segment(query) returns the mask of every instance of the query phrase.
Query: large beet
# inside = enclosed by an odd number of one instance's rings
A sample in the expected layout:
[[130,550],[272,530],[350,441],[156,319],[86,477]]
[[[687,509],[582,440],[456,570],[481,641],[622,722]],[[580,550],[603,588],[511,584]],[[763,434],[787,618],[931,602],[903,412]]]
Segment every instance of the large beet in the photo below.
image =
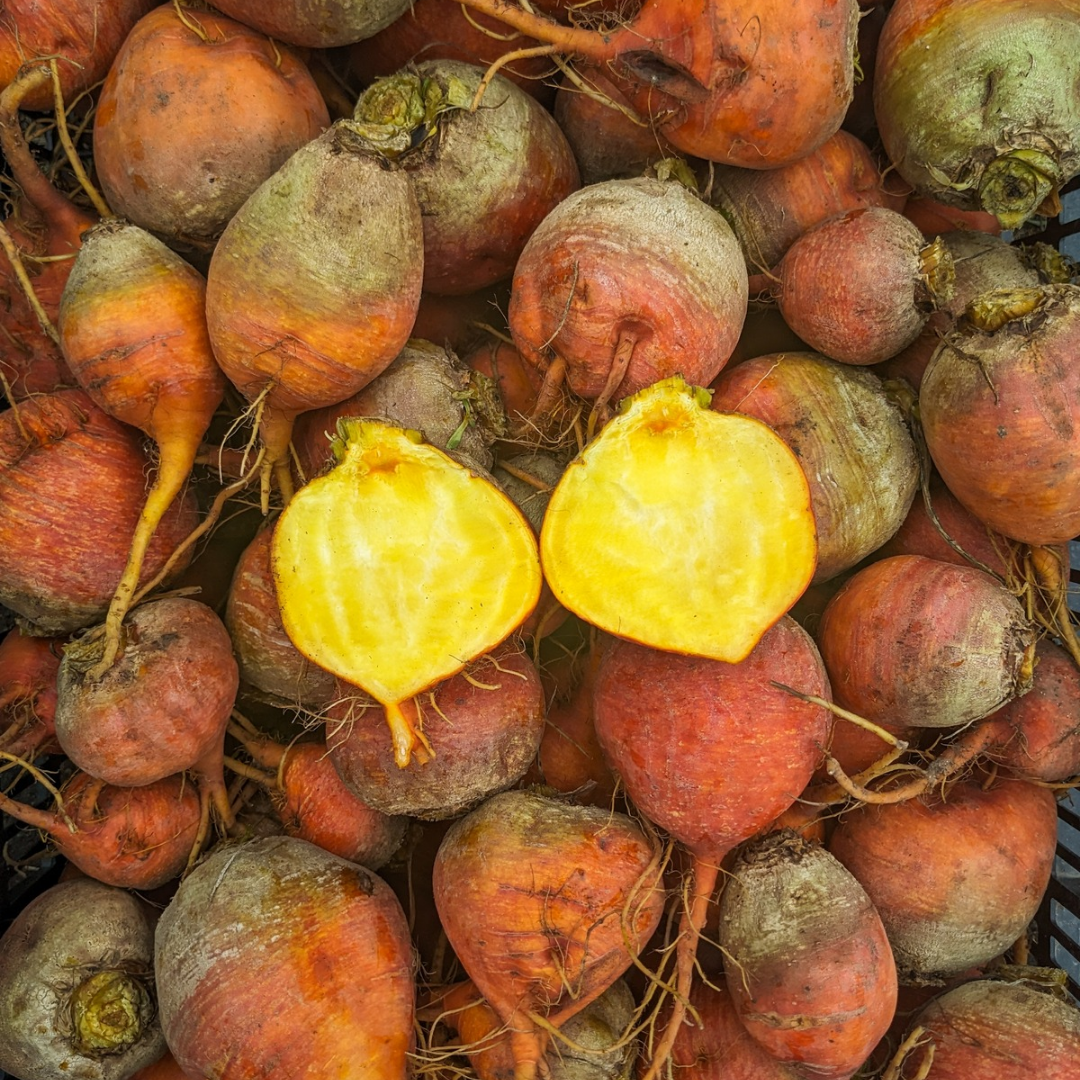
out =
[[[822,699],[830,696],[828,681],[813,639],[787,615],[769,629],[746,658],[737,664],[658,650],[613,638],[600,662],[594,694],[596,732],[604,753],[637,808],[689,850],[693,861],[692,900],[683,914],[678,953],[678,990],[684,1002],[689,992],[698,940],[716,884],[721,860],[737,845],[774,820],[802,792],[820,758],[831,726],[829,712],[787,693],[779,684]],[[678,1003],[651,1060],[648,1077],[655,1076],[668,1056],[685,1014]]]
[[561,369],[572,391],[588,399],[616,400],[677,372],[693,385],[706,385],[719,373],[735,348],[746,313],[748,284],[744,260],[737,239],[722,216],[677,182],[642,177],[593,184],[565,198],[534,231],[517,262],[508,314],[511,333],[523,356],[553,379]]
[[1004,536],[1033,545],[1063,544],[1080,533],[1080,372],[1073,360],[1080,335],[1080,286],[1049,285],[1040,287],[986,294],[969,307],[969,318],[942,342],[926,368],[920,389],[919,406],[928,448],[938,471],[953,494],[974,516]]
[[54,1080],[61,1076],[91,1080],[126,1080],[134,1071],[158,1059],[167,1049],[155,1008],[152,974],[154,931],[150,909],[129,891],[87,879],[63,881],[41,892],[24,907],[0,940],[0,1068],[25,1080]]
[[[139,21],[125,40],[102,87],[94,120],[94,166],[112,210],[178,249],[209,253],[221,231],[246,198],[294,152],[321,133],[330,123],[327,108],[310,73],[298,55],[234,20],[204,10],[192,17],[164,3]],[[241,113],[243,124],[231,123],[229,139],[219,139],[222,126]]]
[[362,1080],[404,1080],[413,1037],[414,988],[412,947],[404,912],[389,886],[373,873],[297,838],[273,837],[218,849],[184,879],[159,921],[154,962],[162,1025],[171,1050],[185,1073],[229,1080],[268,1075],[325,1077],[347,1075]]
[[919,192],[963,209],[981,209],[996,215],[1003,228],[1013,229],[1037,212],[1052,212],[1056,192],[1080,168],[1080,104],[1075,93],[1075,57],[1080,46],[1080,5],[1074,0],[1001,0],[989,5],[978,0],[899,0],[891,9],[878,43],[874,83],[875,112],[884,147],[901,176]]
[[261,437],[266,453],[262,466],[264,510],[268,504],[270,478],[273,474],[286,498],[293,489],[287,452],[296,414],[335,403],[358,391],[389,365],[408,340],[416,315],[423,273],[423,244],[420,211],[409,178],[370,153],[346,121],[340,121],[297,151],[249,197],[228,223],[214,250],[207,277],[206,312],[213,352],[226,375],[259,412]]

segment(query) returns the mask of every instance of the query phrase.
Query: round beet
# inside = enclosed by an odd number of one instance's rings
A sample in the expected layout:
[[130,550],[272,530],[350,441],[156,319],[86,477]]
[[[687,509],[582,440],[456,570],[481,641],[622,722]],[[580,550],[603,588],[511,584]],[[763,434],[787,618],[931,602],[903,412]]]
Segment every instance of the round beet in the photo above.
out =
[[549,384],[565,380],[573,391],[584,398],[615,401],[677,372],[692,385],[707,385],[722,369],[735,347],[746,315],[748,285],[745,266],[737,240],[723,217],[678,182],[645,177],[592,184],[561,201],[532,234],[516,265],[508,314],[511,335],[525,359],[546,373]]
[[883,178],[880,166],[865,143],[843,129],[834,134],[811,153],[783,167],[765,171],[721,165],[712,167],[709,202],[723,213],[734,229],[751,272],[771,270],[800,235],[827,219],[859,207],[882,206],[900,212],[906,198]]
[[297,650],[282,625],[271,562],[272,528],[266,528],[255,536],[240,555],[229,587],[224,619],[238,663],[240,676],[247,692],[253,692],[280,707],[320,708],[333,699],[335,679],[332,674],[320,668]]
[[980,979],[966,982],[932,999],[914,1017],[909,1028],[921,1031],[920,1048],[911,1051],[903,1076],[916,1076],[915,1071],[932,1062],[932,1070],[922,1074],[937,1080],[1013,1080],[1021,1076],[1068,1078],[1075,1071],[1080,1052],[1080,1011],[1071,1003],[1027,983]]
[[57,738],[68,757],[91,776],[119,786],[136,787],[190,769],[202,792],[226,826],[233,820],[225,788],[222,757],[226,727],[239,686],[238,668],[226,627],[211,608],[195,600],[169,596],[134,609],[124,624],[123,646],[113,666],[99,678],[92,679],[87,672],[96,659],[94,641],[73,643],[67,647],[58,673]]
[[154,928],[151,911],[138,897],[125,890],[85,878],[61,882],[40,892],[19,913],[0,941],[0,1069],[23,1080],[54,1080],[62,1076],[92,1080],[126,1080],[136,1070],[160,1058],[166,1048],[154,1001],[153,966]]
[[[327,108],[311,74],[297,54],[244,25],[210,11],[188,12],[164,3],[141,19],[125,40],[103,84],[94,118],[94,164],[103,192],[114,212],[182,251],[209,253],[224,227],[254,189],[281,166],[288,157],[330,125]],[[230,129],[229,139],[219,138],[224,125]]]
[[1006,951],[1023,933],[1036,912],[1050,879],[1057,838],[1057,805],[1051,790],[1021,780],[1001,779],[986,789],[977,779],[953,782],[944,792],[887,805],[862,804],[840,817],[830,841],[830,849],[866,890],[884,922],[902,980],[919,982],[954,975],[989,962]]
[[968,308],[968,318],[943,340],[926,369],[919,392],[919,409],[931,458],[950,490],[973,515],[994,530],[1023,543],[1041,545],[1064,543],[1080,533],[1080,370],[1073,361],[1080,336],[1080,286],[1048,285],[1035,288],[985,293]]
[[414,337],[379,375],[356,393],[336,403],[298,415],[293,438],[299,468],[306,479],[319,475],[336,462],[330,446],[338,419],[347,416],[383,419],[422,432],[426,442],[464,458],[487,471],[493,464],[491,445],[505,423],[498,397],[484,379],[462,363],[453,352],[442,346]]
[[892,208],[875,206],[856,209],[822,222],[795,239],[775,270],[779,281],[772,287],[785,321],[808,345],[836,361],[867,366],[888,359],[910,344],[921,331],[930,313],[953,292],[953,259],[941,241],[926,242],[917,227]]
[[406,918],[391,888],[373,873],[295,837],[272,837],[218,848],[182,881],[159,922],[153,951],[162,1028],[180,1068],[193,1075],[264,1076],[324,1076],[356,1074],[403,1080],[413,1041],[414,996],[413,951]]
[[1001,726],[1000,741],[987,752],[992,760],[1007,767],[1012,774],[1028,779],[1053,783],[1068,781],[1080,774],[1080,669],[1070,655],[1047,636],[1037,643],[1035,657],[1036,661],[1031,690],[1026,694],[1009,702],[986,720]]
[[1036,213],[1055,214],[1056,191],[1080,169],[1080,102],[1075,93],[1075,57],[1080,49],[1080,5],[1074,0],[1005,0],[988,5],[978,0],[897,0],[890,10],[878,44],[874,78],[875,113],[884,148],[900,175],[919,192],[955,207],[992,213],[1004,229],[1014,229]]
[[857,572],[826,605],[816,635],[837,703],[867,719],[902,726],[945,728],[956,726],[985,716],[1030,687],[1036,631],[1016,597],[987,572],[915,555],[899,555],[873,563]]

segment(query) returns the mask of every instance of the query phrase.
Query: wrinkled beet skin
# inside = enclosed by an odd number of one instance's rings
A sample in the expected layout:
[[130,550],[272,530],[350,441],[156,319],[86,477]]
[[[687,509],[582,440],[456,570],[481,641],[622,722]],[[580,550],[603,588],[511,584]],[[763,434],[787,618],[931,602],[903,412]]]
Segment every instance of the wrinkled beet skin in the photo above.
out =
[[930,1077],[934,1080],[1013,1080],[1024,1076],[1070,1080],[1077,1075],[1077,1062],[1080,1058],[1080,1014],[1074,1005],[1028,984],[999,982],[987,979],[973,979],[927,1002],[910,1023],[924,1028],[922,1057],[919,1050],[914,1050],[904,1075],[916,1075],[910,1070],[923,1062],[930,1042],[935,1049]]
[[125,1052],[91,1056],[75,1051],[65,1021],[71,1014],[70,990],[74,971],[89,976],[101,971],[125,970],[136,974],[152,994],[152,968],[154,937],[153,912],[135,893],[86,878],[58,882],[38,894],[21,910],[0,941],[0,1009],[9,1031],[0,1038],[0,1070],[27,1080],[52,1080],[64,1076],[109,1080],[126,1080],[134,1071],[160,1058],[166,1048],[160,1024],[154,1019]]
[[58,676],[57,736],[66,754],[81,768],[93,776],[121,786],[139,786],[200,765],[222,751],[225,729],[240,681],[227,630],[211,608],[194,600],[167,597],[135,609],[125,623],[125,644],[115,664],[96,682],[89,682],[66,655]]
[[584,807],[524,790],[497,794],[452,826],[441,843],[433,871],[434,898],[446,933],[464,968],[504,1023],[509,1021],[517,1034],[530,1031],[543,1045],[544,1037],[527,1014],[539,1012],[557,1027],[594,1000],[623,974],[659,923],[664,901],[655,846],[629,817],[607,809]]
[[[35,441],[27,447],[10,410],[0,414],[0,601],[46,634],[68,633],[91,625],[104,615],[127,560],[129,544],[145,497],[149,461],[141,434],[106,415],[80,390],[64,390],[30,399],[19,407],[18,418]],[[174,549],[199,522],[195,495],[189,491],[172,505],[152,538],[143,568],[143,582],[156,575]],[[179,570],[191,560],[189,555],[180,562]]]
[[[46,4],[33,0],[9,0],[3,6],[4,18],[0,23],[0,86],[7,86],[28,59],[57,56],[63,59],[58,65],[64,99],[68,102],[103,78],[125,38],[140,17],[156,5],[157,0],[51,0]],[[55,100],[52,82],[48,81],[23,100],[22,109],[51,109]]]
[[132,889],[154,889],[176,879],[184,869],[196,837],[200,820],[200,800],[194,785],[178,774],[139,788],[123,788],[108,784],[97,794],[93,811],[86,809],[84,794],[93,781],[86,773],[77,773],[63,790],[65,808],[78,827],[74,834],[61,822],[52,833],[53,842],[64,857],[89,876],[110,885]]

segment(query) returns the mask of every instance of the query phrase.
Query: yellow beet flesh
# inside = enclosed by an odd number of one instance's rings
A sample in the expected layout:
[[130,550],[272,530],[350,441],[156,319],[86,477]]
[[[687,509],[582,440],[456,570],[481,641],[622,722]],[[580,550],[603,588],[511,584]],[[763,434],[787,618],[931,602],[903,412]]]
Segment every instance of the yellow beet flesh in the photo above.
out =
[[341,420],[335,449],[340,459],[335,468],[300,489],[279,517],[272,544],[273,567],[283,625],[296,647],[316,664],[366,691],[386,708],[398,765],[407,766],[414,751],[422,761],[432,753],[422,734],[402,715],[400,703],[455,673],[510,635],[530,614],[540,594],[541,576],[535,536],[516,506],[493,484],[421,440],[419,434],[378,421]]
[[734,663],[744,660],[763,635],[801,596],[816,569],[816,534],[806,477],[794,453],[770,427],[749,416],[710,411],[707,391],[695,389],[678,377],[660,381],[623,402],[620,412],[566,470],[550,500],[541,533],[540,550],[545,577],[558,601],[584,620],[608,632],[659,649]]

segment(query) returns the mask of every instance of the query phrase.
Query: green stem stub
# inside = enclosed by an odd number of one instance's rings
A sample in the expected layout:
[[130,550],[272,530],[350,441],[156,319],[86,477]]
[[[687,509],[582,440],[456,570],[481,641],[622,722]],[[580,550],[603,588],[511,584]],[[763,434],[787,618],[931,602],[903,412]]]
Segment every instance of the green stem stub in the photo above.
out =
[[1031,217],[1061,183],[1060,169],[1056,161],[1047,154],[1037,150],[1015,150],[995,158],[984,170],[979,187],[980,206],[986,211],[994,215],[1005,230],[1016,229]]
[[151,997],[143,982],[131,973],[110,970],[96,973],[82,982],[72,994],[71,1003],[75,1045],[79,1052],[91,1057],[121,1052],[137,1042],[152,1019],[154,1010]]
[[467,88],[458,79],[450,78],[445,86],[433,79],[406,72],[392,75],[376,80],[360,97],[355,107],[351,129],[387,158],[394,160],[426,143],[437,131],[440,117],[450,110],[467,108],[471,103],[471,96]]

